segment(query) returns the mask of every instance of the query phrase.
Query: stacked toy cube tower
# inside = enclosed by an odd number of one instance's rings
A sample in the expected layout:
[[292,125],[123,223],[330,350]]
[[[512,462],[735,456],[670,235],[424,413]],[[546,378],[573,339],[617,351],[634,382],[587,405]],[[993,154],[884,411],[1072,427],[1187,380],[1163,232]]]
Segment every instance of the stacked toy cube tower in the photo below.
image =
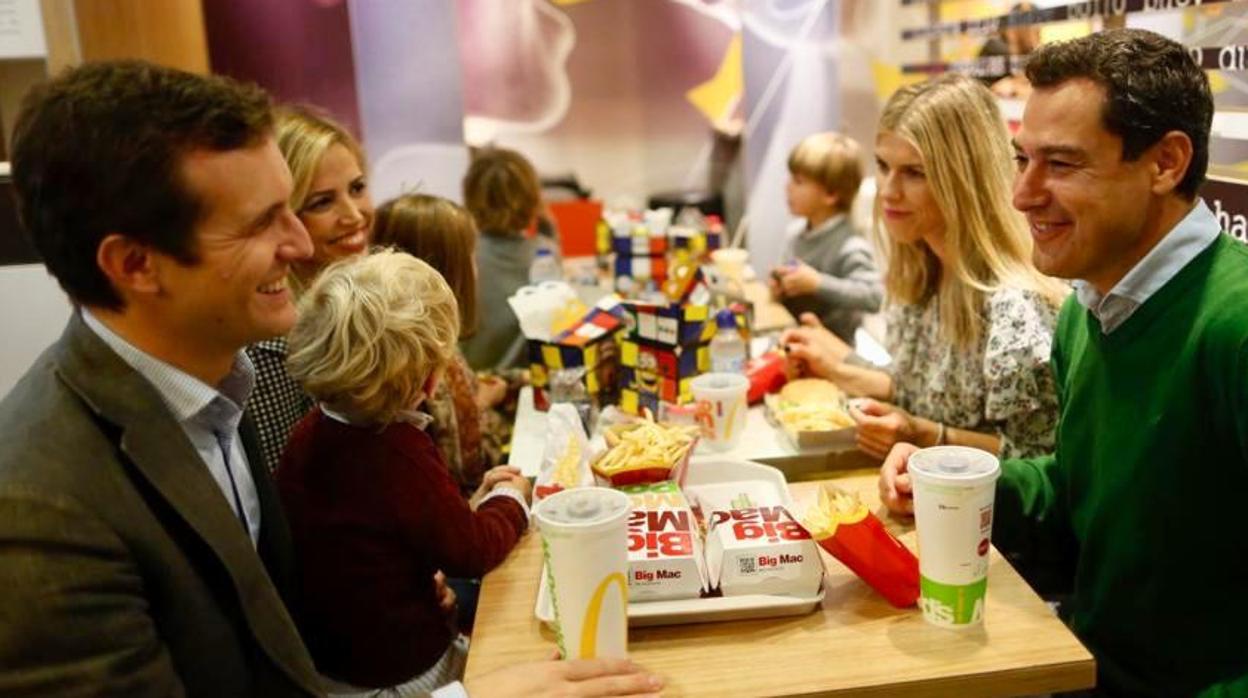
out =
[[600,221],[597,232],[597,248],[600,255],[614,255],[613,267],[616,291],[628,295],[659,289],[668,280],[673,264],[702,262],[712,250],[719,248],[722,237],[722,228],[716,219],[703,228],[672,225],[672,209],[660,209],[640,213],[612,213]]
[[593,403],[600,407],[614,402],[618,396],[617,377],[619,350],[617,336],[625,325],[625,315],[620,305],[612,308],[595,307],[573,326],[548,341],[529,340],[530,378],[534,391],[535,408],[544,411],[549,408],[552,387],[560,371],[585,370],[578,378]]

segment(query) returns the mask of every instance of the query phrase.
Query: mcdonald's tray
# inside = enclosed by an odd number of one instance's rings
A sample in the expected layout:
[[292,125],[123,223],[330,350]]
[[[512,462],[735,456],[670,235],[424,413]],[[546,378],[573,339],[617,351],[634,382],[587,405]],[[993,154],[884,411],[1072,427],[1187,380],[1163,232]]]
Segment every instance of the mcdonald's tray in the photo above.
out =
[[[661,601],[633,602],[628,605],[628,615],[629,625],[635,627],[729,621],[762,618],[806,615],[814,611],[824,597],[824,589],[822,585],[816,595],[809,597],[796,597],[762,594]],[[547,625],[554,623],[554,614],[543,567],[543,573],[535,610],[536,617]]]
[[[823,582],[813,596],[795,596],[768,594],[717,596],[675,600],[633,601],[628,604],[629,625],[634,627],[727,621],[804,615],[813,612],[824,597],[825,590]],[[783,504],[791,510],[793,503],[783,474],[775,468],[751,462],[711,457],[694,457],[686,473],[684,490],[694,492],[720,489],[723,485],[750,482],[777,489]],[[537,619],[547,624],[554,623],[554,610],[548,587],[548,576],[543,565],[535,610]]]

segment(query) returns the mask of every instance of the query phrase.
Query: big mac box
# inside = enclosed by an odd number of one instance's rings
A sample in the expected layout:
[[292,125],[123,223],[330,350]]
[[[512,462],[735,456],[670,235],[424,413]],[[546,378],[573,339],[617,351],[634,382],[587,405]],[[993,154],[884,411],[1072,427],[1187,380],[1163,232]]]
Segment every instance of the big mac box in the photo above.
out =
[[630,497],[633,505],[628,519],[629,597],[631,602],[698,598],[704,592],[706,575],[699,528],[687,500],[678,485],[673,480],[647,484],[626,486],[619,489]]
[[818,548],[808,532],[794,518],[785,506],[780,494],[768,483],[757,481],[742,481],[713,492],[699,491],[696,504],[706,520],[706,566],[709,585],[726,596],[760,594],[808,597],[816,595],[822,582],[823,568]]

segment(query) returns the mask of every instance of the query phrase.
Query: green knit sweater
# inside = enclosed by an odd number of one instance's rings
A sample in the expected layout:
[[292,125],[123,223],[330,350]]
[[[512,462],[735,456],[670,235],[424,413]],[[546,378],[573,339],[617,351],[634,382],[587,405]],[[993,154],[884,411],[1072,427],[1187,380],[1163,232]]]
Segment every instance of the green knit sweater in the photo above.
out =
[[1074,590],[1064,612],[1072,629],[1096,656],[1099,688],[1110,695],[1248,695],[1248,603],[1239,595],[1248,593],[1248,248],[1222,235],[1111,333],[1104,335],[1096,318],[1072,297],[1061,311],[1052,356],[1061,405],[1056,454],[1039,459],[1005,461],[998,487],[994,542],[1003,550],[1067,573]]

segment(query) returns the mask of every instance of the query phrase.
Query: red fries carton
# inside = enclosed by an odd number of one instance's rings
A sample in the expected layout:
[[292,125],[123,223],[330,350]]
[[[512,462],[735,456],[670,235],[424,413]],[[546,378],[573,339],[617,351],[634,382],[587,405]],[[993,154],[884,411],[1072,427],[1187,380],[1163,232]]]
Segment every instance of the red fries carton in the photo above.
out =
[[820,545],[899,609],[914,606],[919,596],[919,567],[917,558],[909,549],[883,527],[882,523],[857,497],[830,485],[825,485],[819,490],[817,503],[805,515],[803,525]]
[[763,594],[808,597],[816,595],[822,582],[823,569],[820,554],[809,533],[791,516],[777,492],[762,482],[740,482],[737,494],[727,501],[706,497],[698,501],[707,518],[707,573],[711,588],[717,587],[725,595]]
[[700,531],[688,502],[675,481],[620,487],[632,499],[632,509],[628,518],[629,562],[629,598],[631,602],[698,598],[707,587]]

